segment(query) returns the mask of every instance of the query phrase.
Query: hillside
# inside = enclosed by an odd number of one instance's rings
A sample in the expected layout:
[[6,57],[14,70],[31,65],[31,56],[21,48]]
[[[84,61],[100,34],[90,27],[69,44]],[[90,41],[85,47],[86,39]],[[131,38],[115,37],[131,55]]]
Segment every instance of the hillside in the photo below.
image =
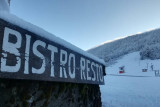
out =
[[[106,69],[107,76],[105,77],[105,81],[106,85],[102,86],[101,85],[102,101],[103,107],[159,107],[160,91],[159,93],[160,88],[157,84],[160,82],[160,78],[157,76],[155,76],[155,72],[154,70],[159,70],[160,72],[160,53],[159,55],[160,49],[160,29],[150,31],[139,34],[132,35],[125,38],[113,41],[96,47],[89,50],[87,51],[105,60],[107,68]],[[121,67],[124,66],[124,68],[125,72],[121,74],[119,72],[119,67]],[[142,69],[147,69],[147,72],[142,72]],[[152,64],[153,65],[153,71],[152,68]]]
[[160,29],[154,29],[156,30],[149,31],[139,34],[132,35],[122,39],[120,39],[107,43],[104,44],[88,50],[88,52],[94,54],[96,56],[105,60],[107,66],[108,66],[116,62],[116,60],[126,54],[139,51],[141,56],[139,57],[142,59],[159,59],[160,57],[160,55],[158,54],[160,50]]
[[[96,47],[89,50],[87,51],[105,60],[107,68],[106,69],[107,76],[105,78],[105,84],[107,85],[101,86],[102,99],[102,103],[103,107],[159,107],[160,91],[159,93],[160,87],[157,85],[160,81],[160,80],[159,76],[155,76],[155,70],[160,71],[160,53],[159,55],[160,49],[160,29],[150,31],[139,34],[129,36],[125,38],[113,41]],[[124,66],[124,68],[125,72],[121,74],[119,72],[119,67],[121,67]],[[142,72],[142,69],[147,69],[147,72]],[[153,66],[153,71],[152,68],[152,64]]]
[[[160,59],[156,60],[151,60],[147,59],[143,60],[140,60],[140,57],[139,52],[134,52],[123,56],[123,57],[117,60],[117,63],[112,65],[112,66],[107,67],[107,74],[109,74],[105,77],[105,81],[106,85],[102,86],[101,87],[102,99],[103,107],[159,107],[160,105],[159,98],[160,100],[160,88],[159,86],[160,78],[155,76],[154,70],[160,70]],[[121,74],[119,74],[119,67],[122,67],[120,66],[125,66],[125,73]],[[142,69],[147,69],[148,67],[148,71],[146,72],[142,72]],[[153,72],[151,69],[151,65],[153,65]]]

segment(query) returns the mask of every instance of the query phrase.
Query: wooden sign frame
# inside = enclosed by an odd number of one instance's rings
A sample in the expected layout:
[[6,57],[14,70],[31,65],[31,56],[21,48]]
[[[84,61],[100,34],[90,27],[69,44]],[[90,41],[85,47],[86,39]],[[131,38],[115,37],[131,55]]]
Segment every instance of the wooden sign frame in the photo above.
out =
[[89,58],[62,45],[54,42],[45,38],[44,39],[45,35],[38,35],[35,33],[24,29],[18,26],[8,22],[2,19],[0,19],[0,72],[0,78],[22,79],[36,80],[49,81],[70,82],[75,83],[99,84],[102,85],[104,84],[104,80],[105,66],[102,64],[98,62],[93,59]]

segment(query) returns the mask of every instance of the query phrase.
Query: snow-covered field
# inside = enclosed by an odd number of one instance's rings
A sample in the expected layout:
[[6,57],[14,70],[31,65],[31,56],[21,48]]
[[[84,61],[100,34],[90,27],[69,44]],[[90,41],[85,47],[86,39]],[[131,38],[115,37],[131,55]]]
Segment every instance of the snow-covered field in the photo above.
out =
[[[160,107],[160,88],[159,84],[160,80],[160,77],[155,77],[154,71],[151,70],[151,65],[153,65],[153,69],[156,70],[160,70],[160,60],[139,60],[140,58],[139,52],[135,52],[130,54],[129,54],[118,60],[117,63],[109,67],[107,67],[107,71],[106,69],[108,75],[105,78],[105,85],[101,87],[102,99],[103,107]],[[119,67],[122,67],[120,66],[125,66],[125,73],[121,74],[119,74]],[[147,69],[148,67],[148,71],[146,72],[142,72],[142,69]],[[115,75],[110,75],[110,74],[114,74]]]

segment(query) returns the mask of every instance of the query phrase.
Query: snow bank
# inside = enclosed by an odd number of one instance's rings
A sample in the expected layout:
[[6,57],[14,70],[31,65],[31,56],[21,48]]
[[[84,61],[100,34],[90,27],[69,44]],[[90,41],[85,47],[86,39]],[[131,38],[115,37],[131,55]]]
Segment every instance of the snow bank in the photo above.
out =
[[9,12],[9,5],[7,1],[8,0],[0,0],[0,13],[2,11]]
[[[38,27],[23,20],[17,17],[16,16],[6,12],[2,11],[0,13],[0,18],[4,20],[20,27],[34,33],[38,35],[54,42],[58,44],[62,44],[61,45],[74,51],[85,56],[95,60],[96,61],[103,64],[104,66],[105,64],[104,60],[100,59],[97,57],[93,56],[93,55],[88,53],[73,45],[69,43],[64,40],[59,38],[52,34],[47,32],[41,28]],[[7,2],[3,0],[0,2],[4,1],[2,2]]]
[[159,87],[160,78],[158,77],[134,77],[116,76],[109,76],[105,77],[105,83],[107,83],[107,85],[101,86],[102,104],[103,106],[101,107],[160,107],[160,85]]

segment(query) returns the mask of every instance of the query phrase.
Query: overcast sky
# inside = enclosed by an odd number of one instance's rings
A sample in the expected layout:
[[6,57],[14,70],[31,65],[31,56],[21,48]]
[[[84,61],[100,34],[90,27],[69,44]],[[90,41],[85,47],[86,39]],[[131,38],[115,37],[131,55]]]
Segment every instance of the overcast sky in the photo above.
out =
[[160,0],[11,0],[11,13],[31,23],[36,25],[57,36],[71,43],[84,50],[89,49],[106,41],[115,39],[116,38],[122,37],[140,32],[143,32],[151,29],[160,27]]

